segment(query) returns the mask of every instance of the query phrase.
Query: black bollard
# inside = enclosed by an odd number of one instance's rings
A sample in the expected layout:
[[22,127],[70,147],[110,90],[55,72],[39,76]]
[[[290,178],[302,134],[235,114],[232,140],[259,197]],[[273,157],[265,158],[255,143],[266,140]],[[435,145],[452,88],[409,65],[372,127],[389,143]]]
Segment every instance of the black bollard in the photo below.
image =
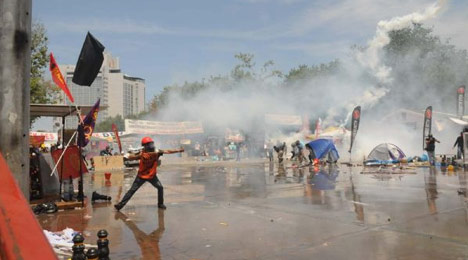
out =
[[74,260],[86,260],[86,256],[84,252],[85,248],[84,243],[84,238],[82,234],[80,232],[73,237],[73,242],[74,244],[72,248],[73,254],[71,259]]
[[98,255],[99,257],[98,250],[94,248],[91,248],[87,251],[86,255],[88,260],[98,260]]
[[102,260],[110,260],[109,255],[110,251],[108,245],[109,247],[109,241],[107,238],[108,234],[106,230],[102,229],[104,230],[99,230],[97,234],[98,238],[99,238],[97,242],[98,248],[99,259]]

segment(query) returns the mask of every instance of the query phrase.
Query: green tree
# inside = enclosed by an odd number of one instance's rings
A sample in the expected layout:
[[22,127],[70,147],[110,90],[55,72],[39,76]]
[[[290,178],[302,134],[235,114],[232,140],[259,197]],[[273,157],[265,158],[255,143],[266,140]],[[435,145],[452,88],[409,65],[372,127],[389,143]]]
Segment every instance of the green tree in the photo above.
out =
[[[389,44],[384,48],[385,54],[384,58],[386,65],[392,68],[392,73],[393,83],[389,86],[390,90],[387,100],[397,100],[415,108],[420,108],[423,104],[428,105],[430,104],[435,105],[440,104],[439,111],[443,107],[448,107],[445,104],[455,104],[455,90],[458,85],[466,84],[468,77],[468,58],[466,50],[459,50],[447,41],[442,41],[439,36],[434,35],[432,29],[426,28],[421,24],[415,23],[410,27],[390,32],[389,36],[391,40]],[[415,96],[419,102],[415,102]],[[445,112],[454,112],[450,110]],[[449,108],[456,108],[453,106]]]
[[231,76],[233,80],[252,80],[256,75],[253,69],[255,65],[255,62],[253,62],[254,54],[240,53],[239,54],[235,54],[235,58],[239,60],[241,63],[236,65],[231,72]]
[[31,42],[31,60],[30,83],[30,103],[47,103],[51,101],[51,96],[53,93],[50,82],[46,82],[44,79],[44,71],[47,66],[49,61],[48,54],[48,40],[45,29],[43,25],[39,23],[35,23],[32,25]]
[[339,60],[335,60],[328,63],[321,63],[323,64],[309,66],[304,64],[290,70],[288,74],[285,75],[285,82],[286,86],[293,85],[296,83],[300,83],[304,81],[310,81],[314,79],[326,77],[333,75],[335,75],[339,72],[341,64]]
[[201,92],[210,88],[214,88],[223,91],[227,92],[231,91],[237,87],[247,84],[254,86],[262,86],[261,83],[270,78],[275,77],[282,78],[282,72],[273,69],[274,62],[270,60],[264,63],[260,70],[256,71],[254,59],[254,54],[240,53],[235,55],[235,58],[240,62],[234,66],[234,67],[229,74],[224,75],[210,76],[207,81],[203,80],[202,82],[197,81],[193,82],[185,82],[181,85],[176,84],[164,87],[160,94],[154,96],[149,103],[149,109],[151,113],[156,113],[161,109],[167,106],[174,98],[178,98],[184,101],[190,100]]
[[[44,73],[49,61],[47,43],[48,45],[48,40],[44,26],[40,23],[35,22],[32,26],[31,41],[31,59],[30,82],[30,102],[42,104],[47,103],[56,103],[59,99],[59,89],[50,81],[44,80]],[[31,123],[33,123],[37,118],[32,116]]]
[[110,117],[109,117],[102,121],[97,124],[96,123],[95,131],[98,132],[112,132],[112,124],[116,124],[118,130],[120,131],[124,131],[125,124],[124,123],[124,118],[120,115],[116,115],[118,116]]

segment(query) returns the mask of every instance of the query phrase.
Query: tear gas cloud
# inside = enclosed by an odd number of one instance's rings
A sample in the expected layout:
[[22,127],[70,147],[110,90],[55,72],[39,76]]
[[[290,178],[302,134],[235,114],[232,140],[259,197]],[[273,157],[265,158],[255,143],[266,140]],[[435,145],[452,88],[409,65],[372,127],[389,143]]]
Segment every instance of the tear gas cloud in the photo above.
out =
[[[415,23],[421,23],[436,16],[443,8],[445,1],[439,1],[429,6],[424,10],[378,23],[376,33],[364,48],[350,50],[350,55],[340,58],[339,69],[324,76],[294,81],[290,83],[277,76],[267,76],[269,71],[253,72],[255,76],[246,80],[221,80],[204,83],[205,87],[189,98],[182,96],[176,91],[170,92],[169,101],[157,114],[146,119],[168,121],[199,120],[203,122],[205,130],[210,129],[222,134],[226,128],[239,129],[249,135],[254,135],[266,127],[265,132],[271,134],[265,138],[275,141],[285,141],[289,144],[297,139],[305,140],[301,133],[291,133],[287,135],[277,131],[276,127],[264,125],[264,114],[285,114],[306,116],[312,120],[323,118],[322,130],[328,126],[340,126],[349,128],[349,118],[354,107],[360,105],[362,109],[361,122],[353,149],[353,159],[360,160],[370,152],[372,148],[380,143],[389,142],[401,147],[407,155],[422,155],[422,116],[418,126],[409,126],[395,120],[390,122],[380,121],[385,115],[402,108],[411,108],[421,113],[429,105],[433,105],[435,110],[447,110],[453,113],[455,101],[449,104],[441,102],[435,95],[421,99],[424,80],[418,77],[421,73],[411,71],[415,61],[421,61],[417,51],[407,53],[399,67],[390,66],[384,62],[385,54],[384,47],[390,43],[389,31],[410,27]],[[396,83],[395,76],[399,70],[415,75],[404,88],[410,95],[414,95],[412,103],[395,98],[389,99],[388,94]],[[451,152],[451,147],[460,129],[446,129],[439,133],[445,136],[435,136],[444,143],[438,147],[436,152]],[[455,93],[456,85],[465,79],[466,71],[458,69],[460,75],[455,75],[456,80],[448,83]],[[340,156],[344,159],[348,156],[349,136],[342,147],[338,147],[340,151]],[[443,107],[450,107],[447,109],[439,109]],[[454,68],[460,64],[453,64]],[[386,103],[385,107],[380,105]]]

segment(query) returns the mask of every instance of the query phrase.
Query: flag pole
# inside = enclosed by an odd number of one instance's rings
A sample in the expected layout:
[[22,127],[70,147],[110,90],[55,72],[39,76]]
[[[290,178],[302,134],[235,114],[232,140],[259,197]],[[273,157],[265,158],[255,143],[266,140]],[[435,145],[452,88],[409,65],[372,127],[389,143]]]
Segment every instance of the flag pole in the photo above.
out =
[[[63,177],[64,161],[63,159],[61,162],[60,181],[59,179],[60,183],[59,188],[59,196],[61,202],[62,200],[62,189]],[[62,148],[63,146],[63,139],[62,141]],[[57,163],[58,165],[58,162]]]
[[[77,142],[79,149],[79,160],[80,178],[79,185],[78,198],[81,199],[82,204],[82,208],[84,208],[84,203],[83,178],[82,159],[82,148],[79,142],[78,141],[79,135],[77,138]],[[77,111],[77,115],[79,119],[79,125],[82,125],[84,128],[84,123],[82,118],[81,116],[81,112],[77,105],[73,102]]]
[[82,148],[79,144],[79,154],[80,176],[79,191],[78,198],[80,198],[82,203],[82,208],[84,208],[84,196],[83,185],[84,187],[83,178],[82,161]]

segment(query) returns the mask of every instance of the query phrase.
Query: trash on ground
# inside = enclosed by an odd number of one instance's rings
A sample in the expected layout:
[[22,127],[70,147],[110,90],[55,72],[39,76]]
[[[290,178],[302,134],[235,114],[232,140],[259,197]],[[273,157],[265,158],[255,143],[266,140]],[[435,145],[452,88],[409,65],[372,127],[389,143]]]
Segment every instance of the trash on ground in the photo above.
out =
[[[59,256],[72,256],[73,238],[75,235],[79,233],[80,232],[75,231],[71,228],[67,228],[61,231],[53,232],[47,230],[43,230],[43,231],[45,235],[52,247],[55,253]],[[96,248],[96,246],[95,245],[91,245],[85,244],[86,248]]]

